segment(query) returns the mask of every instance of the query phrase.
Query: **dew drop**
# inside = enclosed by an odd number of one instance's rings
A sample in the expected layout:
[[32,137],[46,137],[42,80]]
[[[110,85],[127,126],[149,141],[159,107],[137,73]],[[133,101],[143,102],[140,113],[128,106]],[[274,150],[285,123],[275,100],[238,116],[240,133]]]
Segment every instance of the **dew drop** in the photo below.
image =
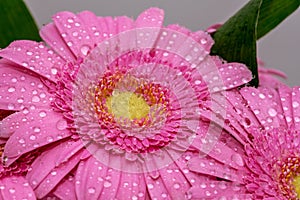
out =
[[104,187],[106,188],[111,187],[112,183],[111,185],[111,182],[107,181],[104,182]]
[[264,99],[265,99],[265,95],[261,93],[259,94],[259,98]]
[[36,133],[38,133],[42,130],[38,127],[34,127],[33,131]]
[[20,145],[21,144],[24,144],[25,142],[25,140],[23,138],[19,140]]
[[40,100],[41,99],[37,96],[33,96],[32,98],[32,102],[39,102]]
[[24,101],[24,99],[22,98],[18,98],[17,101],[19,103],[23,103]]
[[14,194],[16,190],[14,188],[10,188],[9,191],[11,194]]
[[52,69],[51,67],[51,73],[54,75],[56,75],[58,71],[57,68],[53,67]]
[[275,117],[277,115],[277,111],[275,109],[271,108],[268,110],[268,114],[272,117]]
[[90,51],[90,47],[86,45],[83,45],[80,50],[81,50],[81,53],[86,56],[89,52]]
[[13,104],[8,104],[7,108],[9,109],[7,110],[13,110],[15,108]]
[[153,184],[148,184],[147,187],[148,185],[148,189],[153,189],[154,188]]
[[232,161],[236,163],[237,165],[242,167],[243,165],[244,167],[244,163],[243,159],[240,154],[235,153],[235,155],[234,153],[231,157]]
[[91,187],[92,188],[88,188],[88,193],[93,194],[96,192],[95,188]]
[[45,115],[47,115],[45,111],[41,111],[39,114],[39,116],[43,118],[47,116]]
[[32,135],[28,138],[33,141],[34,140],[36,139],[36,136],[34,135]]
[[299,107],[299,103],[295,101],[292,103],[293,108],[295,108]]
[[180,188],[180,184],[176,183],[172,186],[176,189],[179,189]]
[[16,84],[17,80],[16,78],[12,78],[11,80],[14,84],[15,82]]
[[57,173],[56,171],[52,171],[51,174],[52,175],[54,176],[58,174]]
[[62,119],[58,121],[56,125],[56,126],[58,130],[62,130],[66,129],[68,125],[66,121],[67,120]]
[[14,87],[10,87],[9,89],[8,87],[8,92],[10,93],[15,92],[15,88]]

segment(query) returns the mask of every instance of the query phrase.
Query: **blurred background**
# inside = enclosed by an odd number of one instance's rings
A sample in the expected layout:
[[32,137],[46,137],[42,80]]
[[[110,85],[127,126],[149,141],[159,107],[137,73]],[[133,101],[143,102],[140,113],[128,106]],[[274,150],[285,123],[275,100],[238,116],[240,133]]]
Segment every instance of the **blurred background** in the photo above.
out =
[[[90,10],[101,16],[115,16],[124,15],[136,18],[139,13],[150,7],[159,7],[165,10],[165,24],[177,23],[194,31],[199,29],[203,30],[213,24],[224,22],[249,0],[170,0],[172,1],[164,0],[105,0],[87,0],[83,1],[75,0],[24,0],[32,13],[39,27],[41,27],[51,21],[51,16],[57,12],[65,10],[76,12],[84,10]],[[258,57],[263,60],[267,68],[273,68],[278,69],[286,73],[289,78],[285,82],[291,86],[300,85],[300,11],[298,9],[277,27],[258,42]]]

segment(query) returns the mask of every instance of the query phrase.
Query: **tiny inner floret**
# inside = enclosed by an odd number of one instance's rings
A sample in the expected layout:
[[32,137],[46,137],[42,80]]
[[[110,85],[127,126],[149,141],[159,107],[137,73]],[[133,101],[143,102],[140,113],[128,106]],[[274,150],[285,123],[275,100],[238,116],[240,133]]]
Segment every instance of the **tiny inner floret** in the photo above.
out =
[[125,75],[125,72],[109,72],[105,73],[98,83],[95,88],[95,109],[99,119],[99,123],[107,125],[111,128],[116,126],[129,127],[143,126],[152,124],[158,116],[156,115],[163,115],[168,116],[168,109],[169,105],[167,89],[163,88],[158,84],[147,81],[143,79],[136,78],[130,75]]
[[112,96],[108,97],[106,100],[106,105],[108,108],[108,112],[112,114],[116,117],[123,118],[129,118],[130,120],[139,119],[145,118],[149,113],[150,109],[150,107],[143,98],[143,97],[139,96],[134,93],[130,92],[123,92],[117,93],[119,92],[114,92]]
[[295,189],[295,191],[297,194],[297,198],[299,198],[300,200],[300,175],[299,175],[295,177],[292,183]]

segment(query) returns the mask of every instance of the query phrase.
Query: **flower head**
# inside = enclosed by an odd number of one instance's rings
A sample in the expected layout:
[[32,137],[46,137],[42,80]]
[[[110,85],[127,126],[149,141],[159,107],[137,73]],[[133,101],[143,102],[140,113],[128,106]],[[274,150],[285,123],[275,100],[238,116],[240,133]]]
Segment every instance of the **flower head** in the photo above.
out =
[[34,161],[26,177],[34,189],[39,199],[51,194],[63,199],[99,199],[127,198],[131,199],[158,198],[185,198],[185,193],[191,186],[208,178],[198,176],[187,168],[187,161],[198,154],[198,150],[190,147],[196,138],[205,138],[209,126],[202,128],[199,109],[207,105],[212,111],[219,106],[212,99],[221,97],[215,93],[245,84],[252,78],[249,70],[243,64],[219,62],[218,58],[209,56],[213,41],[207,33],[202,31],[192,32],[177,25],[163,26],[163,10],[152,8],[140,14],[135,21],[126,17],[98,17],[87,11],[76,14],[65,12],[58,13],[53,18],[54,22],[42,27],[41,36],[49,46],[31,41],[17,41],[0,51],[0,72],[2,76],[0,94],[0,108],[17,112],[2,120],[0,136],[9,138],[4,150],[5,166],[11,166],[25,154],[43,148],[44,150]]
[[[195,162],[190,162],[190,167],[202,174],[207,174],[216,177],[220,181],[209,181],[205,183],[206,187],[197,186],[191,188],[188,194],[190,198],[200,198],[207,197],[207,193],[211,198],[264,199],[300,199],[299,189],[300,167],[300,142],[300,122],[299,118],[300,114],[300,88],[296,87],[291,89],[282,85],[277,88],[265,87],[256,88],[246,87],[238,91],[234,90],[227,93],[227,98],[230,103],[226,104],[227,114],[226,116],[224,130],[217,145],[223,145],[219,150],[221,155],[214,157],[204,157],[197,160],[199,164]],[[236,162],[237,166],[232,166],[224,161],[223,154]],[[206,165],[206,171],[203,171],[201,163],[210,162],[212,165]],[[223,172],[226,176],[220,176]]]

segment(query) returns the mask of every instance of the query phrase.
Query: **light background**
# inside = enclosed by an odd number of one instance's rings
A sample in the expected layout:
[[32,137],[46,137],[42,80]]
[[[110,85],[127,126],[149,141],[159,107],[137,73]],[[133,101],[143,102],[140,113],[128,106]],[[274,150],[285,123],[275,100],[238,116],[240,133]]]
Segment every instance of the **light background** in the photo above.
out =
[[[52,14],[65,10],[76,12],[84,10],[90,10],[101,16],[113,16],[126,15],[136,18],[139,13],[150,7],[159,7],[165,10],[165,24],[177,23],[194,31],[200,29],[204,30],[211,25],[217,23],[224,22],[249,0],[50,0],[24,0],[31,11],[37,22],[40,27],[44,24],[50,23]],[[300,85],[300,38],[300,14],[299,9],[288,18],[275,29],[258,42],[258,57],[265,61],[266,67],[279,69],[286,73],[289,78],[286,82],[291,86]]]

